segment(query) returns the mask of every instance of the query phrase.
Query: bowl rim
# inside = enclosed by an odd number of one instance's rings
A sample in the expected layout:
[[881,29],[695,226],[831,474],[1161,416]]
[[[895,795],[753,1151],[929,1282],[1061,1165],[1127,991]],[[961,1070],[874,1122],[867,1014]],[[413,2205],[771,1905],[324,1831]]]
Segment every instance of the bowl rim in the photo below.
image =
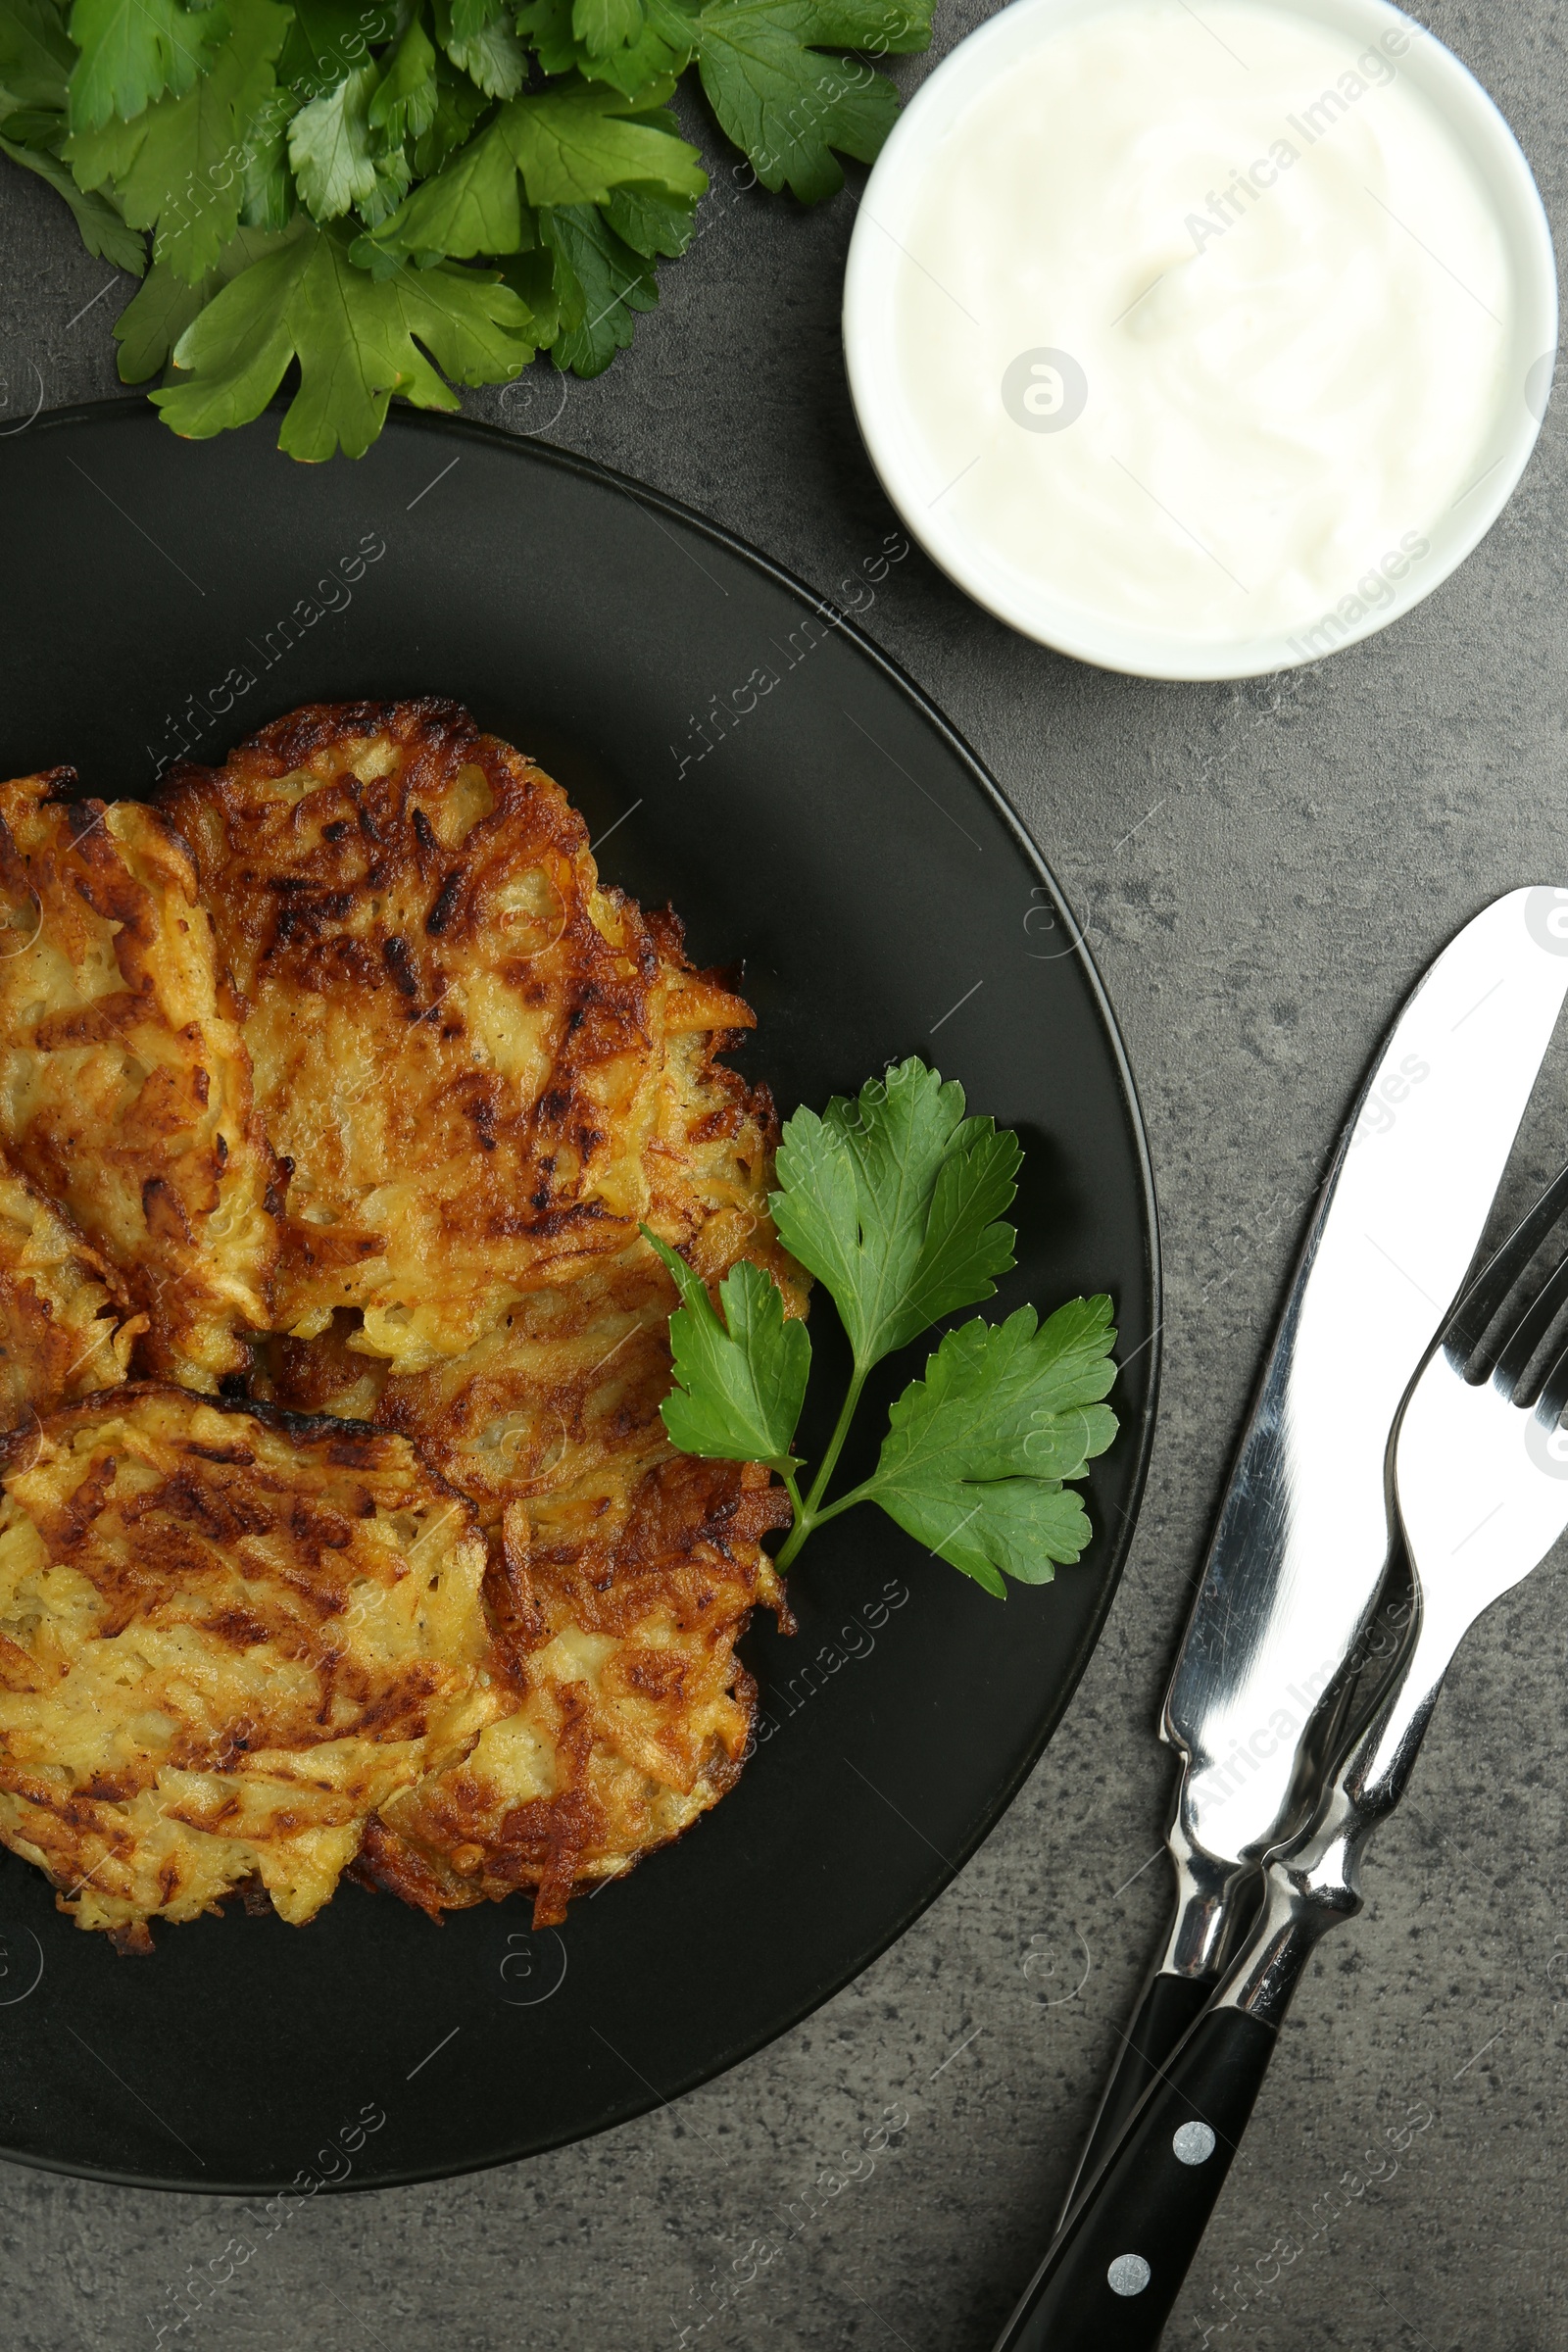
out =
[[969,598],[1022,635],[1098,667],[1157,680],[1194,682],[1248,678],[1302,666],[1363,641],[1402,617],[1445,582],[1486,537],[1514,491],[1536,445],[1548,402],[1558,332],[1556,266],[1549,224],[1534,175],[1512,128],[1479,79],[1433,32],[1389,0],[1255,0],[1260,9],[1348,32],[1365,44],[1398,33],[1409,41],[1400,63],[1416,60],[1412,79],[1451,133],[1492,201],[1516,283],[1515,356],[1530,348],[1529,377],[1543,370],[1545,390],[1538,408],[1523,385],[1512,421],[1502,418],[1503,455],[1490,468],[1467,522],[1431,551],[1436,560],[1408,572],[1387,603],[1347,623],[1331,647],[1299,650],[1299,638],[1322,628],[1318,619],[1256,635],[1196,643],[1163,629],[1117,621],[1057,596],[1023,591],[948,514],[939,514],[913,474],[910,438],[898,414],[886,325],[903,219],[927,158],[974,97],[1067,21],[1116,13],[1134,0],[1012,0],[942,58],[902,113],[871,172],[858,212],[847,260],[842,318],[846,369],[858,430],[885,493],[924,551]]

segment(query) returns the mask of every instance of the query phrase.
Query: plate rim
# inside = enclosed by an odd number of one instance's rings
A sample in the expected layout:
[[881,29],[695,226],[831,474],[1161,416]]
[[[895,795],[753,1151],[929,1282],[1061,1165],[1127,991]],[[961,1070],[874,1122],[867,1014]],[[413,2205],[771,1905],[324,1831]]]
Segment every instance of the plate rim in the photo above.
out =
[[[762,573],[849,640],[943,739],[1010,834],[1076,940],[1073,948],[1108,1047],[1123,1116],[1133,1148],[1144,1216],[1143,1298],[1150,1320],[1148,1392],[1135,1427],[1123,1424],[1133,1451],[1128,1503],[1117,1530],[1107,1532],[1101,1593],[1055,1700],[1013,1773],[994,1789],[976,1832],[945,1864],[936,1884],[897,1917],[873,1946],[803,2002],[662,2088],[644,2081],[643,2090],[586,2129],[516,2150],[435,2167],[402,2166],[369,2180],[321,2183],[314,2194],[362,2195],[500,2169],[580,2145],[682,2099],[785,2036],[868,1971],[956,1881],[1007,1812],[1054,1736],[1103,1635],[1142,1513],[1161,1394],[1163,1291],[1158,1206],[1146,1127],[1125,1041],[1088,942],[1048,861],[997,778],[921,686],[832,601],[752,543],[672,496],[575,451],[457,414],[421,411],[400,402],[388,409],[385,427],[471,440],[605,487],[670,517]],[[199,2180],[83,2164],[0,2145],[0,2160],[64,2177],[172,2194],[250,2197],[291,2193],[275,2181]],[[134,423],[169,432],[143,395],[129,393],[45,411],[29,431],[57,431],[79,424]],[[288,405],[278,395],[254,422],[259,425]]]

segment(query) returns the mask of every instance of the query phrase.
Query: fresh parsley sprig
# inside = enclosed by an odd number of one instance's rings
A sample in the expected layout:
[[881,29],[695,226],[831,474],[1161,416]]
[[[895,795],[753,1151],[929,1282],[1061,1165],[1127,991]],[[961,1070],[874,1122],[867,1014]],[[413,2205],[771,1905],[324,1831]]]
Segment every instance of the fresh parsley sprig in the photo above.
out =
[[658,303],[657,265],[689,245],[709,175],[666,107],[680,74],[693,68],[716,121],[762,185],[815,203],[843,184],[837,154],[872,161],[897,115],[895,88],[868,61],[928,46],[932,0],[0,0],[0,153],[43,178],[69,204],[88,250],[145,280],[116,325],[123,380],[165,379],[151,396],[174,431],[200,438],[255,418],[297,362],[300,381],[279,443],[301,460],[363,452],[379,432],[393,395],[428,408],[457,409],[455,385],[507,383],[545,349],[560,368],[595,376],[631,341],[635,317]]
[[1000,1220],[1013,1200],[1021,1152],[1015,1137],[966,1113],[962,1089],[912,1057],[820,1114],[802,1109],[785,1126],[770,1207],[782,1242],[831,1295],[852,1347],[853,1372],[835,1429],[808,1491],[792,1448],[812,1364],[810,1339],[764,1269],[741,1259],[720,1284],[716,1309],[701,1277],[645,1227],[645,1235],[673,1275],[681,1300],[669,1323],[676,1384],[662,1410],[670,1441],[692,1454],[766,1462],[788,1485],[796,1519],[777,1563],[788,1568],[813,1530],[861,1502],[876,1502],[916,1541],[1001,1597],[1006,1577],[1037,1585],[1081,1556],[1092,1530],[1078,1494],[1067,1488],[1114,1439],[1118,1421],[1103,1399],[1115,1381],[1109,1297],[1073,1299],[1042,1323],[1027,1305],[997,1326],[977,1317],[949,1332],[894,1405],[873,1474],[832,1501],[825,1497],[870,1370],[951,1313],[994,1296],[996,1277],[1013,1266],[1014,1229]]

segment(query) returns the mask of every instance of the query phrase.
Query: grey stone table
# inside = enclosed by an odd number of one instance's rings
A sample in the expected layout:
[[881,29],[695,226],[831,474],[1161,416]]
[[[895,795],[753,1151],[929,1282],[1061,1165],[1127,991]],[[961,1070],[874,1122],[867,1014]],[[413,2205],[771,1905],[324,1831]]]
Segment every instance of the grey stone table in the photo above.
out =
[[[1056,2205],[1162,1914],[1167,1761],[1152,1725],[1205,1531],[1308,1198],[1377,1032],[1425,960],[1486,898],[1525,881],[1568,882],[1568,631],[1562,626],[1568,418],[1554,409],[1520,492],[1476,557],[1404,622],[1314,668],[1234,687],[1147,685],[1077,666],[1005,632],[915,556],[891,574],[866,626],[953,716],[1020,808],[1088,926],[1136,1069],[1159,1187],[1168,1290],[1163,1406],[1143,1521],[1103,1640],[1055,1740],[1008,1816],[942,1900],[858,1983],[787,2037],[691,2097],[593,2142],[487,2176],[313,2205],[199,2324],[212,2352],[666,2352],[786,2345],[985,2352]],[[1561,1568],[1547,1567],[1478,1629],[1452,1681],[1408,1800],[1373,1855],[1364,1919],[1324,1947],[1301,1992],[1239,2165],[1166,2340],[1238,2352],[1524,2352],[1568,2347],[1568,1711]],[[853,426],[836,316],[853,196],[806,217],[785,200],[710,198],[703,233],[612,371],[585,386],[535,371],[522,389],[471,398],[472,413],[556,440],[669,490],[829,591],[891,523]],[[10,2352],[134,2352],[169,2288],[224,2247],[222,2202],[114,2189],[1,2166],[0,2340]],[[50,406],[114,392],[109,321],[129,288],[85,254],[43,185],[0,163],[0,359],[41,370]],[[1552,0],[1439,0],[1432,22],[1509,114],[1560,226],[1568,153],[1563,16]],[[908,2111],[900,2142],[760,2273],[748,2249],[887,2106]],[[988,10],[941,0],[938,54]]]

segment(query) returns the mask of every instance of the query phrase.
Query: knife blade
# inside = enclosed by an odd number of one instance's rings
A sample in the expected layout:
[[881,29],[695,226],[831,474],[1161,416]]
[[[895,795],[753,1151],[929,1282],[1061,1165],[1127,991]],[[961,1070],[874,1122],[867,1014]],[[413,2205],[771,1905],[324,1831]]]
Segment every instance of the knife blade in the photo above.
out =
[[1408,999],[1351,1110],[1308,1229],[1223,1499],[1163,1708],[1159,1733],[1181,1761],[1168,1845],[1176,1880],[1175,1919],[1121,2051],[1067,2201],[1096,2171],[1147,2087],[1214,1990],[1238,1912],[1246,1909],[1262,1857],[1305,1819],[1329,1760],[1347,1671],[1387,1573],[1391,1543],[1387,1449],[1399,1402],[1469,1266],[1568,990],[1568,890],[1518,889],[1487,906],[1441,954]]

